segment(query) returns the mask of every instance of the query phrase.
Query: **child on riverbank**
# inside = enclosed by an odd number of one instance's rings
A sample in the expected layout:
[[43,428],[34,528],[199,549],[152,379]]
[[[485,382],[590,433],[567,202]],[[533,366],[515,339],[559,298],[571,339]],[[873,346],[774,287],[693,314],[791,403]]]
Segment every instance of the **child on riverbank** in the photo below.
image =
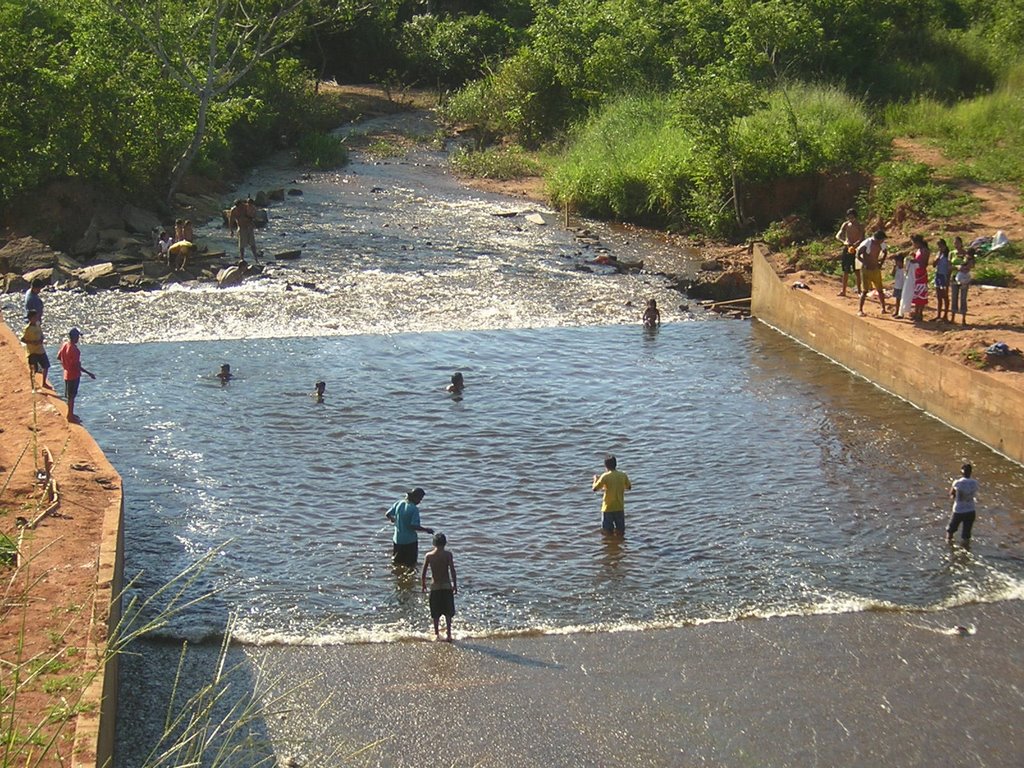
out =
[[905,262],[905,258],[903,254],[896,254],[894,257],[894,265],[892,274],[893,278],[893,291],[896,307],[894,315],[897,319],[902,317],[900,308],[903,290],[906,278]]
[[32,392],[36,392],[35,375],[38,371],[42,373],[42,389],[52,389],[48,379],[48,371],[50,363],[44,347],[44,335],[41,327],[39,312],[35,309],[30,309],[27,314],[28,325],[24,328],[21,340],[25,345],[27,354],[27,359],[30,375]]
[[454,596],[457,592],[457,575],[452,554],[446,550],[447,540],[445,534],[438,532],[433,537],[434,548],[426,555],[421,574],[421,585],[423,593],[427,591],[426,577],[429,568],[431,575],[429,605],[436,639],[440,640],[439,627],[440,616],[444,615],[446,624],[446,642],[452,642],[451,625],[455,611]]
[[94,374],[81,365],[81,354],[77,344],[82,333],[76,328],[71,328],[68,334],[68,341],[63,344],[57,355],[64,369],[65,394],[67,401],[67,422],[77,423],[81,420],[74,414],[74,407],[78,392],[82,372],[86,374],[92,379],[96,378]]

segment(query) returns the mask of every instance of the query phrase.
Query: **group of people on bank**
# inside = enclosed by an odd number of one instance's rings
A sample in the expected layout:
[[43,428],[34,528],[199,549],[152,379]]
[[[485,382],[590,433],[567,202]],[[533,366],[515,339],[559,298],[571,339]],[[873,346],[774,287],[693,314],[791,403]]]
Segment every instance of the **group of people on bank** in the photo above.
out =
[[[954,322],[957,314],[961,314],[961,324],[965,327],[968,308],[967,296],[977,255],[976,249],[965,248],[961,237],[955,237],[952,252],[945,239],[936,240],[936,257],[932,265],[932,249],[922,234],[911,235],[912,252],[908,255],[901,253],[894,254],[891,267],[892,293],[895,303],[892,316],[919,322],[923,320],[932,284],[934,285],[937,313],[933,319]],[[842,272],[840,296],[846,296],[851,274],[854,278],[857,291],[860,297],[858,315],[864,316],[864,305],[870,291],[876,291],[883,315],[888,314],[883,274],[888,255],[887,234],[880,228],[867,237],[864,225],[859,221],[856,210],[851,208],[835,236],[843,245],[840,257]],[[931,265],[934,277],[933,284],[928,272]]]
[[[45,347],[45,336],[42,325],[44,305],[39,293],[46,284],[45,280],[36,277],[25,295],[25,318],[27,323],[22,332],[21,341],[25,345],[32,391],[36,392],[36,374],[42,375],[40,384],[43,389],[54,390],[49,379],[50,362]],[[80,421],[74,410],[82,374],[88,375],[92,379],[96,379],[95,375],[81,364],[81,353],[78,343],[82,334],[76,326],[67,332],[67,339],[59,349],[57,356],[62,366],[65,397],[67,404],[67,420],[75,424]]]

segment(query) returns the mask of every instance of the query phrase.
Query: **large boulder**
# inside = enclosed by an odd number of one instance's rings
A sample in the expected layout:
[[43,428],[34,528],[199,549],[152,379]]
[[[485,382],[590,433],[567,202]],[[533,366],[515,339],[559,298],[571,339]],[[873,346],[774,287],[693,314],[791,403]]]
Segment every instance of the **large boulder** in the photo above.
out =
[[223,288],[241,284],[246,275],[246,270],[238,265],[235,265],[222,269],[217,274],[216,279],[219,287]]
[[57,252],[44,243],[32,237],[26,237],[13,240],[0,250],[0,273],[12,272],[23,274],[37,269],[54,267],[57,263]]
[[122,211],[122,215],[124,227],[128,232],[136,233],[150,237],[155,231],[159,232],[161,228],[161,221],[154,213],[136,207],[132,205],[126,205]]
[[120,277],[111,262],[104,262],[104,263],[88,266],[76,271],[74,275],[82,284],[88,287],[99,289],[110,288],[119,284]]
[[2,285],[4,293],[11,293],[24,292],[28,290],[29,284],[20,274],[14,273],[7,273],[2,276]]
[[41,279],[46,283],[50,285],[68,280],[72,275],[72,271],[63,269],[58,266],[37,269],[27,273],[22,276],[26,282],[30,284],[37,279]]

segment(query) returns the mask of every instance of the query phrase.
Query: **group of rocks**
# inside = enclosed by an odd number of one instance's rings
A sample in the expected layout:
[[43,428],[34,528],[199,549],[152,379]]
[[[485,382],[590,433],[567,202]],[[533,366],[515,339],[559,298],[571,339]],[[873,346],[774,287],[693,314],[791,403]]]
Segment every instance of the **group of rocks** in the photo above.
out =
[[[24,292],[34,279],[40,278],[57,289],[95,291],[114,289],[130,291],[158,289],[170,284],[184,282],[214,282],[223,287],[239,283],[246,277],[263,272],[260,265],[243,262],[222,250],[212,250],[199,241],[184,268],[174,268],[159,252],[157,241],[161,231],[174,232],[174,224],[166,224],[155,214],[132,205],[125,205],[118,210],[97,210],[86,229],[67,251],[57,250],[37,237],[29,235],[0,242],[0,290],[5,293]],[[214,197],[189,199],[189,211],[198,220],[208,220],[219,215],[227,227],[227,211]],[[258,209],[257,226],[265,226],[268,220],[266,207],[273,202],[284,201],[286,195],[302,195],[301,189],[259,191],[254,197]],[[267,255],[268,260],[298,259],[302,252],[293,250]]]

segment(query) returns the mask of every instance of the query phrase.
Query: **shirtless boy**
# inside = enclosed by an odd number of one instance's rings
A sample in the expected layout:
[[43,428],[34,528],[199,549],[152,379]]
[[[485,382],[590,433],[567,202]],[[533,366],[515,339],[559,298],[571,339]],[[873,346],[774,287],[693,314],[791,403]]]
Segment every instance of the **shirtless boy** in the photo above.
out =
[[452,618],[455,612],[454,596],[458,591],[456,570],[452,554],[446,550],[447,536],[439,532],[433,536],[433,548],[425,557],[421,575],[422,592],[427,592],[426,576],[429,568],[431,579],[429,605],[436,639],[440,640],[439,629],[440,616],[444,615],[446,623],[446,642],[452,642],[451,627]]
[[857,267],[855,253],[858,245],[864,240],[866,232],[864,226],[858,219],[856,210],[852,208],[847,210],[846,218],[834,238],[844,244],[840,257],[842,270],[842,288],[839,296],[846,296],[850,272],[855,273],[856,286],[858,294],[862,291],[861,272]]

